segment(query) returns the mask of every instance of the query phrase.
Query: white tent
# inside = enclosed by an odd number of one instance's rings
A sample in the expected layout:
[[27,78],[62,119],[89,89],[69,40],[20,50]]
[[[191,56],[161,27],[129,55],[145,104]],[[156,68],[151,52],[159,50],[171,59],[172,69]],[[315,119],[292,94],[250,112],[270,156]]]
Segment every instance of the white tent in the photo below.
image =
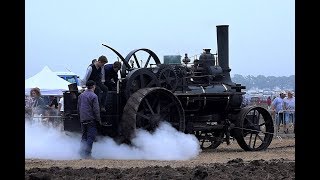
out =
[[50,70],[48,66],[45,66],[42,70],[33,76],[25,80],[25,95],[29,95],[31,89],[36,87],[40,88],[41,94],[42,95],[52,95],[61,96],[63,95],[63,91],[68,90],[68,85],[71,84],[71,83],[59,77],[54,73]]

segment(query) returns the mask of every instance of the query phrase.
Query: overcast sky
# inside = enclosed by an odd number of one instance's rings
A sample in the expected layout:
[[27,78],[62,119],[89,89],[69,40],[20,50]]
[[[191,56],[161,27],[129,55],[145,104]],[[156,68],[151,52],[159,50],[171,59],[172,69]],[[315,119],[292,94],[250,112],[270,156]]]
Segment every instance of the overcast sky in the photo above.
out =
[[213,53],[217,51],[216,32],[216,25],[229,25],[229,66],[231,70],[231,74],[277,76],[289,76],[295,74],[295,2],[291,0],[244,0],[240,1],[230,0],[108,0],[27,0],[25,4],[25,78],[31,77],[41,70],[46,65],[54,71],[64,71],[68,69],[78,74],[81,79],[92,59],[97,58],[101,55],[106,55],[111,63],[117,60],[116,56],[113,52],[101,45],[103,43],[112,47],[125,57],[132,49],[147,48],[155,52],[162,62],[164,55],[183,55],[187,52],[189,56],[200,54],[204,48],[211,48]]

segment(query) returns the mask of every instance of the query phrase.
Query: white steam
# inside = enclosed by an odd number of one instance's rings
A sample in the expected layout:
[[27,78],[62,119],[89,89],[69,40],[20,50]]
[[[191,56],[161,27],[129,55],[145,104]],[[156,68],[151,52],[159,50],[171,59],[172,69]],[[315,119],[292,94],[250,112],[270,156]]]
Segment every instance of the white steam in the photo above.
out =
[[[187,160],[196,157],[201,151],[197,138],[191,134],[185,134],[178,131],[169,124],[167,123],[161,123],[154,133],[152,134],[144,130],[137,130],[137,136],[132,141],[133,146],[129,146],[125,144],[118,145],[112,138],[105,136],[99,136],[97,142],[94,142],[92,150],[92,156],[97,159],[135,159],[158,160]],[[68,132],[68,133],[55,128],[45,126],[40,123],[35,123],[31,124],[26,122],[25,127],[25,158],[35,158],[44,159],[63,160],[80,159],[79,152],[78,154],[81,138],[81,134],[77,134]]]

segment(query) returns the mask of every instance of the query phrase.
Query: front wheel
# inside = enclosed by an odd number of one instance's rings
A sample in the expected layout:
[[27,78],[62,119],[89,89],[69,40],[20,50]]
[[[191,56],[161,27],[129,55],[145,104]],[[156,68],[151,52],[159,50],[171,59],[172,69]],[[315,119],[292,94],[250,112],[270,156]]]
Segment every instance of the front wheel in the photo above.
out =
[[235,136],[234,136],[238,143],[240,147],[246,151],[258,151],[267,149],[271,143],[273,138],[274,128],[273,122],[272,118],[270,114],[264,107],[249,106],[244,108],[239,112],[238,117],[240,118],[236,119],[234,131]]

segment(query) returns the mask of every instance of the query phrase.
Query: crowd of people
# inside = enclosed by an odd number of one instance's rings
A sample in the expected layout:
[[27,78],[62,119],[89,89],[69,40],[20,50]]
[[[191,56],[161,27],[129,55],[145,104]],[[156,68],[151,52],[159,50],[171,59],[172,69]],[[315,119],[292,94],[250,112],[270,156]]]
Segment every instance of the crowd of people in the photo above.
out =
[[31,122],[35,121],[33,120],[42,122],[48,125],[52,125],[56,126],[58,125],[57,123],[59,122],[56,122],[58,118],[55,116],[59,116],[59,110],[62,105],[58,101],[58,97],[53,95],[47,96],[42,96],[41,93],[40,88],[36,87],[30,90],[30,92],[29,96],[25,96],[25,119]]
[[277,95],[279,96],[274,96],[273,99],[269,95],[267,98],[265,102],[253,103],[250,102],[250,98],[249,98],[244,95],[241,107],[244,107],[250,105],[256,105],[264,107],[266,107],[271,114],[275,122],[275,125],[277,132],[280,132],[280,127],[283,127],[283,133],[288,134],[289,132],[289,124],[293,124],[294,129],[293,131],[295,134],[295,99],[294,94],[293,92],[288,90],[289,91],[282,91]]
[[282,123],[283,127],[283,132],[286,134],[290,133],[289,132],[289,123],[293,123],[294,127],[294,134],[295,132],[295,98],[292,91],[281,91],[278,96],[274,98],[271,104],[271,109],[276,121],[277,132],[280,132],[280,126]]

